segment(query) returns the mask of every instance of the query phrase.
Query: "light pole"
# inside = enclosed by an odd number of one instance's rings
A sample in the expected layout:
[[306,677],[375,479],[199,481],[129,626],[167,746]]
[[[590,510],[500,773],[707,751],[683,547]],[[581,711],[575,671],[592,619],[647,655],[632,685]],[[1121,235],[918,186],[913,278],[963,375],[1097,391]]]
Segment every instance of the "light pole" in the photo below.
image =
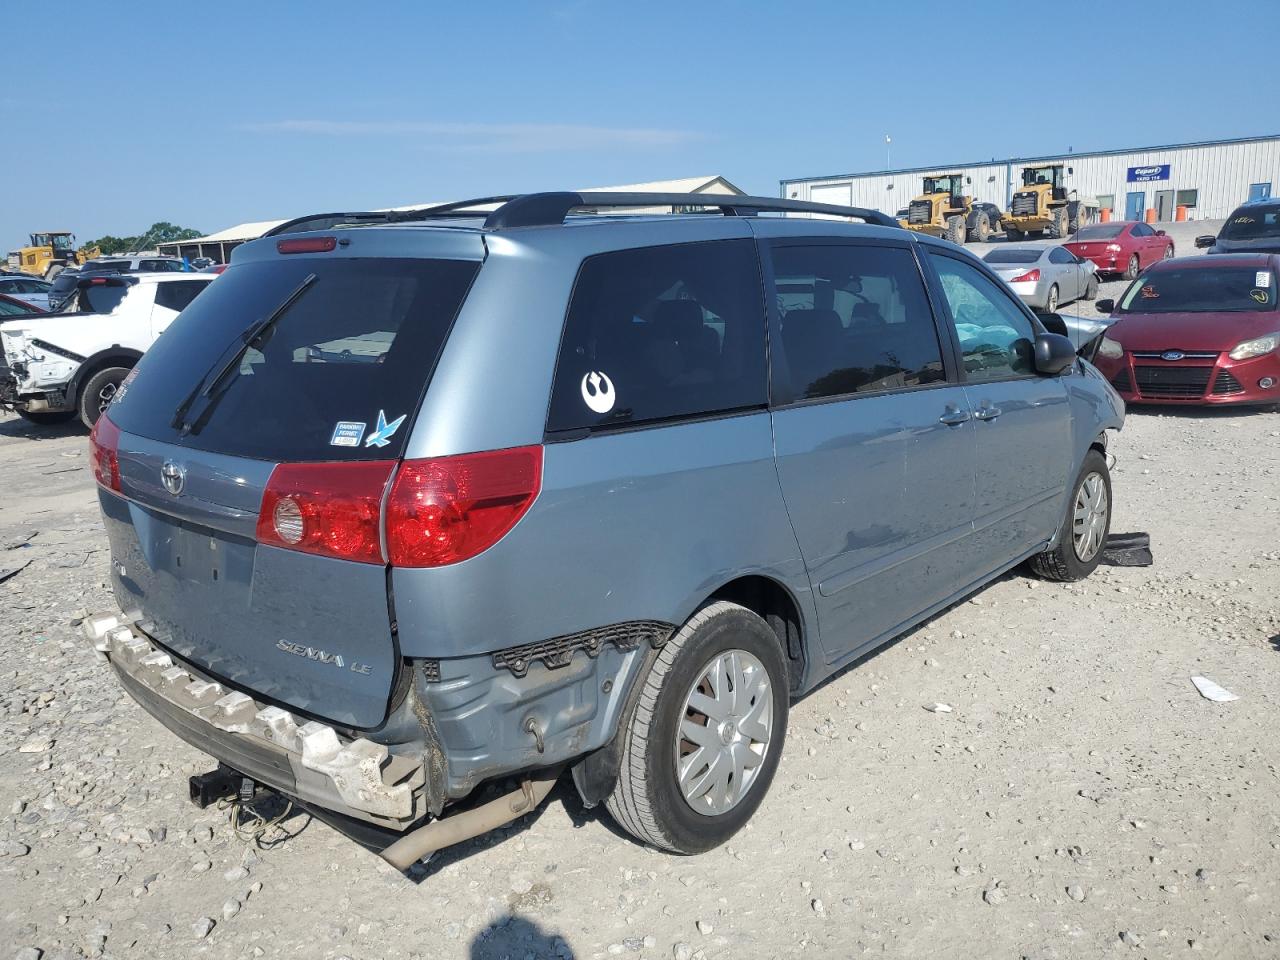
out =
[[886,155],[886,173],[891,169],[890,153],[891,147],[891,136],[887,134],[885,135]]

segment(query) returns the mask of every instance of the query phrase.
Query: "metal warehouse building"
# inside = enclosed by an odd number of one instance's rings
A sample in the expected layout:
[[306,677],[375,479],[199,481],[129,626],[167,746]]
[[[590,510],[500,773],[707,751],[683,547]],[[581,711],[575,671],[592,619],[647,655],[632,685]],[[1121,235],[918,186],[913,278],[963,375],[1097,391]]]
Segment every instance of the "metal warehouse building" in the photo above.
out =
[[1079,198],[1096,197],[1100,207],[1112,209],[1114,219],[1142,220],[1151,209],[1156,220],[1174,220],[1178,206],[1186,206],[1189,219],[1223,219],[1243,201],[1271,197],[1273,189],[1280,193],[1280,135],[1096,152],[1008,159],[820,177],[808,177],[781,181],[782,197],[865,207],[892,213],[904,207],[920,192],[924,176],[959,172],[971,180],[965,191],[979,200],[992,203],[1007,211],[1014,192],[1020,187],[1023,167],[1060,162],[1069,168],[1065,183]]

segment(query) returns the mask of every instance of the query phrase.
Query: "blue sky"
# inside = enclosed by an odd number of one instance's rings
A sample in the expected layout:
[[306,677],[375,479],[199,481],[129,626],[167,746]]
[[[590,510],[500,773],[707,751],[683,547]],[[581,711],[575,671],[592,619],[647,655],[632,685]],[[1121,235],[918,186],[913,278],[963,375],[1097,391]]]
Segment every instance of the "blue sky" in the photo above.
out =
[[[0,254],[37,229],[72,229],[82,238],[139,232],[159,219],[212,231],[243,221],[499,193],[611,184],[719,173],[750,192],[776,195],[780,178],[881,168],[889,133],[894,167],[1280,132],[1280,76],[1273,57],[1280,29],[1260,2],[1165,0],[1133,15],[1126,4],[1054,3],[610,3],[579,0],[545,3],[226,2],[149,6],[86,4],[6,49],[0,61],[0,125],[6,178],[0,213]],[[1058,22],[1076,29],[1050,56],[1036,46]],[[1052,20],[1036,20],[1025,11],[1044,9]]]

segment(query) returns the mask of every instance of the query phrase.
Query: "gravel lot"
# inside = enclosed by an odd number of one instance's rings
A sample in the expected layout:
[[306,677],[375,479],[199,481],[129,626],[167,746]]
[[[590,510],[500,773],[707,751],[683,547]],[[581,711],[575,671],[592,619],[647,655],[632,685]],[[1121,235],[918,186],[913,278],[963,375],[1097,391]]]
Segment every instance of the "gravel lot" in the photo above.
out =
[[[1110,956],[1280,957],[1280,472],[1280,414],[1245,411],[1168,412],[1135,410],[1115,445],[1115,531],[1150,531],[1157,562],[1150,569],[1104,568],[1084,584],[1061,586],[1010,575],[830,682],[793,707],[791,737],[771,793],[757,817],[729,846],[697,858],[676,858],[636,846],[562,783],[536,816],[439,856],[412,883],[325,826],[298,815],[285,824],[294,837],[265,850],[236,839],[223,814],[188,805],[186,777],[212,765],[125,698],[71,626],[77,610],[109,607],[106,549],[80,429],[40,429],[0,414],[0,571],[24,565],[0,590],[0,956],[43,957],[592,957],[705,958],[831,956],[1068,958]],[[1188,678],[1207,675],[1241,698],[1220,705],[1200,697]],[[1214,224],[1175,226],[1180,253]],[[949,715],[921,709],[937,700],[955,707]]]

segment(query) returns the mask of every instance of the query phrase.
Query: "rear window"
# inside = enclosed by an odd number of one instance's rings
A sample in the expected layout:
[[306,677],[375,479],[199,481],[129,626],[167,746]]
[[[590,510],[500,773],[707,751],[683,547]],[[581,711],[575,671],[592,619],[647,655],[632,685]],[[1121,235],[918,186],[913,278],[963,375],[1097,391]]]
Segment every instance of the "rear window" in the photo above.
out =
[[[480,262],[451,260],[298,258],[241,264],[223,276],[181,314],[139,362],[137,378],[111,407],[111,418],[124,432],[232,455],[281,461],[391,459],[399,456],[412,418],[453,320],[478,269]],[[216,369],[233,358],[243,332],[275,311],[313,274],[315,278],[294,303],[226,375],[209,397],[196,397],[186,412],[192,430],[184,435],[173,425],[174,415],[205,379],[212,383]]]
[[1230,217],[1222,229],[1221,238],[1231,240],[1246,240],[1264,238],[1280,237],[1280,205],[1270,207],[1254,206],[1238,208]]
[[1039,259],[1043,251],[1036,249],[995,249],[985,255],[983,259],[990,264],[1026,264],[1035,262]]
[[564,329],[548,421],[548,431],[609,427],[702,416],[766,404],[765,324],[761,281],[753,242],[746,239],[648,247],[588,257],[580,269]]
[[1222,312],[1251,312],[1275,309],[1277,301],[1276,276],[1270,269],[1238,266],[1224,267],[1210,266],[1153,270],[1133,282],[1120,301],[1119,312],[1141,313]]
[[1113,239],[1121,235],[1125,227],[1125,223],[1111,223],[1090,225],[1083,227],[1079,230],[1073,239],[1084,241],[1092,241]]

